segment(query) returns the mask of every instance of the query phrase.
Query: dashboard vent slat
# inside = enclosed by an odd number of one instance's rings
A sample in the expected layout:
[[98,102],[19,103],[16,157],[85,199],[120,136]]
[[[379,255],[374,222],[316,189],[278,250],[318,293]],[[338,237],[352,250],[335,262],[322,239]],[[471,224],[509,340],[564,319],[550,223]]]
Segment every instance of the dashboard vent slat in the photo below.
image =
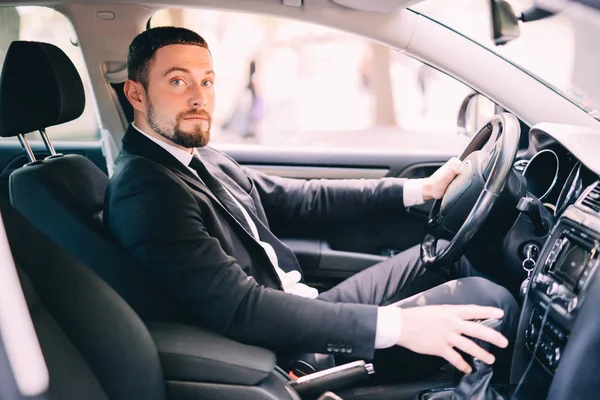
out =
[[592,190],[588,193],[582,201],[581,205],[590,209],[595,212],[600,213],[600,188],[597,182]]

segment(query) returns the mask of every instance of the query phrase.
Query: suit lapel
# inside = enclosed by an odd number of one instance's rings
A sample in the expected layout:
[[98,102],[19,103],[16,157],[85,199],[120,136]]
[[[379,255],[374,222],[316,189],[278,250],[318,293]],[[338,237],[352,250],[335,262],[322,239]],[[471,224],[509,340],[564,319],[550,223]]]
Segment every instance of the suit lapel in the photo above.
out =
[[[214,206],[220,209],[227,215],[232,222],[253,239],[255,239],[253,235],[232,213],[198,177],[168,152],[147,138],[130,125],[123,139],[123,146],[125,150],[133,154],[139,155],[153,160],[170,169],[192,188],[205,194],[212,200]],[[219,179],[223,176],[230,180],[224,173],[209,163],[205,163],[206,168]]]

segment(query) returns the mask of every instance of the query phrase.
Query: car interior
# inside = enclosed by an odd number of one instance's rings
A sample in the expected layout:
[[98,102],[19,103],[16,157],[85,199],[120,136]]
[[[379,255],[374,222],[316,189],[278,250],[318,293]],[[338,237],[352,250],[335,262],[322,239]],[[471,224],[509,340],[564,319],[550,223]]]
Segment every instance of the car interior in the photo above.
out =
[[[0,398],[75,399],[478,399],[594,398],[600,387],[593,366],[599,364],[600,318],[595,308],[600,302],[599,254],[600,244],[600,167],[595,150],[600,144],[600,121],[515,66],[459,35],[407,8],[416,1],[316,0],[214,0],[178,1],[168,7],[217,8],[306,20],[342,29],[386,43],[457,78],[495,102],[497,113],[475,132],[460,156],[463,164],[443,199],[390,214],[349,215],[335,224],[317,222],[290,224],[270,220],[272,231],[285,241],[298,257],[308,283],[322,291],[368,267],[414,245],[420,245],[423,262],[433,269],[464,254],[486,275],[509,290],[521,305],[521,312],[508,381],[495,381],[493,368],[470,358],[474,372],[466,377],[447,366],[423,381],[384,382],[370,360],[356,360],[318,372],[299,368],[295,377],[280,367],[274,351],[239,342],[210,330],[185,312],[117,242],[103,223],[104,197],[121,136],[132,119],[132,110],[122,95],[124,58],[129,40],[149,26],[152,15],[165,7],[161,2],[1,1],[0,8],[32,5],[54,8],[71,20],[84,55],[102,125],[99,140],[83,141],[54,140],[50,128],[77,120],[91,101],[79,70],[63,49],[40,40],[10,40],[0,74],[0,201],[2,257],[7,257],[0,272],[0,360]],[[454,155],[449,150],[429,151],[391,150],[374,152],[226,147],[221,149],[241,164],[273,174],[303,179],[391,177],[424,178]],[[7,318],[6,304],[18,311],[21,290],[27,309],[38,342],[18,342],[30,376],[40,377],[37,389],[27,392],[16,367],[20,354],[9,340],[10,327],[21,324]],[[493,65],[496,81],[458,66],[475,54],[483,70]],[[465,51],[453,58],[435,51],[434,42],[443,36]],[[1,281],[8,284],[14,267],[21,285],[14,298]],[[399,23],[399,30],[372,29],[354,22],[367,24]],[[543,97],[544,107],[523,107],[518,101]],[[518,82],[510,94],[498,89],[508,81]],[[437,250],[438,240],[450,240],[450,246]],[[93,45],[105,40],[105,49],[96,53]],[[41,140],[29,140],[33,131]]]

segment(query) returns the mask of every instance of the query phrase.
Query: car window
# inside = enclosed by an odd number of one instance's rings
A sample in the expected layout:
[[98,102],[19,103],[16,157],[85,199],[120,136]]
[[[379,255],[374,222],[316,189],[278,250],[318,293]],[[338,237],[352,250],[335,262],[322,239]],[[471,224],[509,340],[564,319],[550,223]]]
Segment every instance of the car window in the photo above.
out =
[[254,144],[272,146],[367,149],[414,148],[459,151],[470,141],[468,136],[459,134],[457,119],[462,102],[472,90],[456,80],[406,55],[352,34],[312,24],[272,17],[220,11],[176,9],[159,11],[150,21],[150,27],[173,25],[195,30],[208,41],[217,75],[215,85],[217,102],[212,127],[212,143]]
[[[69,20],[62,14],[48,7],[26,6],[24,7],[0,7],[0,69],[3,62],[10,43],[15,40],[37,41],[50,43],[59,47],[67,54],[78,70],[84,84],[86,100],[86,106],[82,115],[75,120],[63,124],[48,128],[47,133],[53,141],[60,140],[86,140],[97,139],[99,135],[99,126],[95,103],[82,53],[77,44],[77,39],[73,28]],[[42,140],[37,132],[27,135],[28,140]],[[14,138],[7,138],[6,140],[17,140]]]

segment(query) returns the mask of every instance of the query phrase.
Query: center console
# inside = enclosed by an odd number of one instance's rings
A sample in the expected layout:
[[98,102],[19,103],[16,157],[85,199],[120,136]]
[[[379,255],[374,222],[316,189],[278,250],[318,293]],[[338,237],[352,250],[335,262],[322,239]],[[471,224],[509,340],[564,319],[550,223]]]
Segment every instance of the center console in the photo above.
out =
[[[558,223],[539,260],[542,264],[533,277],[529,291],[529,298],[532,303],[532,310],[525,334],[525,344],[529,351],[533,351],[541,330],[541,336],[536,358],[552,374],[558,365],[579,305],[584,300],[586,287],[590,276],[595,270],[599,262],[598,251],[600,247],[600,234],[578,223],[573,217],[581,217],[579,209],[571,209]],[[545,326],[542,326],[543,315],[550,306]]]
[[600,189],[595,183],[585,191],[577,202],[562,214],[540,254],[523,306],[511,381],[518,381],[535,352],[535,371],[529,381],[537,377],[548,384],[560,363],[580,308],[585,301],[587,287],[600,261],[600,207],[595,209],[589,199],[600,202]]

